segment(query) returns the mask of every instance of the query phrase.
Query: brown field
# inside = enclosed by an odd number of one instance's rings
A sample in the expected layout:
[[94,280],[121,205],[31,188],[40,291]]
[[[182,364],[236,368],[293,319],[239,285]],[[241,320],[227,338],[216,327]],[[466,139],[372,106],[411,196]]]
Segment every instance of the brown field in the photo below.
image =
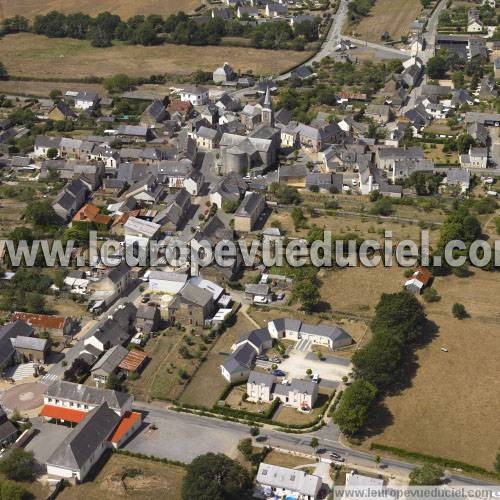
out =
[[370,15],[362,19],[357,25],[352,28],[362,39],[375,42],[380,42],[381,34],[386,30],[390,35],[393,40],[398,40],[409,32],[409,26],[410,22],[417,18],[422,9],[421,3],[417,0],[377,0],[370,12]]
[[117,44],[112,47],[104,49],[91,48],[89,41],[70,39],[52,39],[37,35],[22,33],[5,37],[0,40],[0,57],[11,75],[64,79],[69,78],[81,78],[89,76],[106,77],[119,73],[125,73],[134,77],[168,73],[178,75],[188,75],[198,69],[210,71],[225,61],[229,62],[235,69],[256,74],[277,74],[297,64],[308,56],[307,52],[286,51],[286,57],[283,52],[236,47],[212,46],[199,47],[179,45],[164,45],[152,47],[121,45]]
[[232,344],[244,333],[254,328],[250,321],[240,314],[238,314],[236,323],[230,328],[220,337],[212,348],[190,383],[187,386],[180,399],[182,403],[211,407],[217,402],[219,396],[227,385],[227,381],[221,376],[219,366],[226,357],[219,353],[227,353],[231,351]]
[[[68,486],[57,497],[64,500],[100,500],[104,498],[157,498],[180,499],[180,490],[185,472],[184,468],[123,455],[113,454],[94,480],[77,486]],[[135,475],[126,476],[127,471],[134,471]]]
[[[76,83],[64,82],[49,82],[27,81],[2,80],[0,83],[0,94],[8,94],[32,96],[39,97],[47,97],[53,89],[58,89],[64,91],[73,87],[75,87]],[[78,83],[78,89],[97,93],[101,95],[105,93],[104,87],[99,84]]]
[[292,468],[310,464],[311,463],[311,459],[301,457],[279,452],[273,450],[265,457],[264,463],[285,467]]
[[320,292],[322,299],[331,304],[333,312],[351,314],[369,318],[373,316],[375,307],[379,300],[382,293],[393,293],[401,290],[405,280],[404,269],[395,266],[387,267],[380,265],[373,268],[356,267],[340,269],[336,269],[325,274],[321,279],[321,285]]
[[3,17],[10,17],[16,15],[22,15],[29,18],[55,10],[68,14],[78,12],[82,12],[94,16],[102,12],[108,11],[120,15],[123,19],[127,19],[132,16],[139,14],[157,14],[165,16],[175,13],[182,10],[188,13],[203,3],[199,0],[122,0],[118,2],[114,0],[68,0],[64,1],[58,0],[45,0],[41,2],[37,0],[3,0]]
[[[387,406],[393,417],[393,422],[380,434],[373,437],[372,441],[423,453],[452,458],[492,470],[499,443],[495,437],[500,435],[500,398],[496,397],[500,390],[500,332],[498,327],[500,320],[497,298],[500,293],[500,282],[495,273],[476,271],[474,276],[460,279],[456,277],[436,278],[434,286],[442,298],[440,302],[426,305],[429,319],[435,322],[439,328],[437,336],[430,344],[417,352],[419,367],[410,387],[399,395],[385,399]],[[454,302],[463,303],[470,315],[469,319],[460,321],[452,317],[451,309]],[[447,353],[441,351],[441,346],[450,349]]]

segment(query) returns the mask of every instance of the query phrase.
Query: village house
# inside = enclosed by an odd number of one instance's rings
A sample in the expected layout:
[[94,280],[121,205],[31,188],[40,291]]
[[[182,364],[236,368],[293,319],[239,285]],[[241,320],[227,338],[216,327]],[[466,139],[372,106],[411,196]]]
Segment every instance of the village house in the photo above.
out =
[[488,166],[488,149],[485,147],[475,147],[471,146],[468,153],[459,155],[460,163],[462,168],[467,169],[486,169]]
[[116,137],[124,142],[130,143],[137,142],[146,142],[153,138],[153,134],[149,126],[133,125],[122,124],[118,127]]
[[196,136],[196,143],[199,148],[211,151],[217,148],[221,135],[220,131],[203,126],[198,129]]
[[168,306],[169,321],[172,325],[178,323],[189,326],[204,326],[205,322],[214,312],[214,301],[211,293],[196,286],[188,282],[175,297]]
[[210,201],[212,205],[216,205],[221,210],[224,202],[238,202],[245,194],[247,187],[241,176],[235,173],[230,173],[222,178],[216,185],[214,185],[210,194]]
[[410,292],[416,294],[421,294],[425,288],[429,286],[432,283],[433,277],[432,273],[426,268],[419,266],[410,278],[405,283],[405,289]]
[[12,322],[18,321],[23,321],[29,325],[39,334],[46,331],[49,335],[58,336],[72,336],[75,329],[75,322],[73,318],[68,316],[59,316],[21,312],[17,311],[12,314],[11,319]]
[[128,349],[120,345],[116,345],[104,353],[100,359],[91,367],[91,376],[97,387],[106,384],[110,376],[116,372],[118,368],[118,366],[128,353]]
[[95,303],[95,308],[103,308],[109,305],[124,294],[132,281],[131,268],[122,260],[118,265],[118,266],[110,268],[99,281],[92,283],[91,287],[92,295],[90,299],[90,303]]
[[247,382],[247,388],[248,400],[254,402],[270,402],[278,398],[285,406],[290,406],[302,411],[309,411],[313,408],[318,396],[318,384],[312,380],[306,380],[294,379],[285,383],[277,383],[275,377],[270,374],[252,371],[249,375]]
[[186,86],[179,91],[181,101],[186,102],[190,102],[192,106],[200,106],[208,103],[209,99],[209,93],[207,88],[193,85],[188,85],[190,86]]
[[99,97],[96,93],[84,91],[67,91],[65,94],[66,99],[74,102],[74,108],[81,110],[90,110],[94,109],[97,105],[99,101]]
[[143,127],[155,128],[163,122],[167,117],[166,107],[162,101],[158,100],[154,100],[144,111],[141,116],[140,121],[140,125]]
[[266,200],[262,195],[252,192],[247,192],[238,208],[234,214],[234,227],[235,231],[248,232],[252,231],[260,216],[266,207]]
[[18,430],[14,424],[9,420],[3,408],[0,407],[0,447],[5,448],[16,440],[18,434]]
[[343,329],[335,325],[330,325],[324,324],[314,325],[303,323],[298,320],[287,318],[274,319],[268,323],[268,329],[272,338],[279,339],[284,338],[297,341],[306,340],[312,344],[323,345],[332,350],[351,345],[353,341],[352,337]]
[[322,484],[322,479],[318,476],[309,474],[303,471],[264,463],[261,463],[257,472],[256,481],[258,491],[266,498],[274,497],[283,498],[292,498],[312,500],[318,499]]
[[131,248],[135,245],[139,248],[145,248],[150,240],[154,239],[158,236],[161,226],[160,224],[159,224],[135,217],[129,217],[123,227],[126,247]]
[[168,272],[156,270],[151,270],[149,277],[149,289],[156,292],[169,293],[167,294],[175,295],[181,291],[188,279],[188,275],[175,272]]
[[165,231],[171,232],[179,230],[190,215],[191,209],[191,198],[189,193],[184,188],[174,193],[170,194],[165,200],[166,208],[160,211],[153,220],[156,223]]
[[152,332],[157,331],[161,323],[161,316],[159,306],[155,303],[151,302],[145,305],[142,305],[138,308],[136,316],[136,324],[135,322],[136,329],[142,333],[148,334]]
[[71,180],[55,198],[52,203],[52,207],[56,213],[63,221],[68,222],[84,204],[87,198],[89,191],[88,187],[81,178],[76,178],[78,179]]
[[390,106],[385,105],[369,104],[365,111],[365,117],[373,119],[377,123],[382,124],[386,124],[391,120],[392,112]]
[[63,100],[59,102],[55,103],[53,107],[49,111],[47,115],[47,119],[54,121],[59,121],[72,120],[76,118],[75,113],[71,109]]

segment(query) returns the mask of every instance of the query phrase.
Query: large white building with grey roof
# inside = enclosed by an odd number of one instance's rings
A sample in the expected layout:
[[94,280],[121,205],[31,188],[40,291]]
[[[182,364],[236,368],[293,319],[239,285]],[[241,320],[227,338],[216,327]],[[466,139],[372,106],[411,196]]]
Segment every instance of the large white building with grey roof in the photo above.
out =
[[104,402],[90,412],[86,416],[68,435],[48,459],[46,464],[48,475],[81,481],[85,479],[90,470],[110,446],[109,439],[120,421],[120,417]]
[[319,476],[308,474],[303,471],[283,467],[270,464],[261,463],[256,478],[257,487],[265,498],[272,497],[280,498],[317,499],[323,482]]
[[266,403],[278,399],[286,406],[290,406],[303,411],[309,411],[313,408],[318,396],[318,383],[311,380],[294,379],[291,381],[283,381],[283,383],[278,383],[275,376],[271,374],[255,371],[251,371],[248,377],[246,391],[248,395],[248,400],[254,402],[262,402]]
[[296,341],[303,339],[310,341],[313,344],[328,346],[331,350],[350,345],[353,341],[351,336],[343,329],[335,325],[321,324],[317,325],[307,324],[295,319],[286,318],[274,319],[268,323],[268,329],[272,338],[280,339],[285,338]]

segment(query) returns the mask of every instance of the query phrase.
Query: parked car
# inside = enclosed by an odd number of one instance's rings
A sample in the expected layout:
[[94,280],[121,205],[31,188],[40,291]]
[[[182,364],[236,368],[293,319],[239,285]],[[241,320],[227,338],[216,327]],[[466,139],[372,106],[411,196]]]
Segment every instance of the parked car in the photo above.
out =
[[144,295],[141,300],[142,303],[146,303],[150,301],[150,296],[148,295]]
[[259,355],[255,358],[258,360],[265,361],[269,361],[269,357],[266,355]]
[[270,373],[275,376],[282,377],[286,376],[286,373],[284,371],[280,370],[275,370]]
[[278,293],[276,296],[277,300],[281,301],[282,300],[285,298],[285,294],[283,293]]
[[342,456],[336,453],[332,452],[331,454],[330,452],[330,458],[335,460],[339,462],[344,462],[345,460]]

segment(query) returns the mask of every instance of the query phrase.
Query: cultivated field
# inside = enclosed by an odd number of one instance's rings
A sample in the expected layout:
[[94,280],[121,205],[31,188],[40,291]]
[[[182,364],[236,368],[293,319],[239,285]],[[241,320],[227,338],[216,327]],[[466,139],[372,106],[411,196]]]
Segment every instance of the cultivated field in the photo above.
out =
[[167,44],[153,47],[134,46],[118,44],[106,49],[93,48],[88,41],[71,39],[53,39],[26,33],[6,36],[0,40],[0,58],[11,75],[62,79],[69,78],[81,78],[91,76],[105,77],[122,72],[135,77],[159,74],[188,75],[198,69],[212,71],[224,61],[229,62],[235,70],[250,71],[257,75],[276,74],[296,65],[308,56],[308,52],[262,50],[239,47],[209,46],[199,47]]
[[166,498],[174,500],[180,498],[180,489],[185,472],[184,468],[123,455],[113,454],[104,466],[95,479],[78,486],[65,488],[58,498],[65,500],[100,500],[104,498]]
[[[76,86],[76,83],[64,82],[49,82],[27,81],[3,80],[0,83],[0,93],[10,95],[8,94],[42,97],[47,97],[53,89],[58,89],[65,91]],[[101,95],[106,94],[103,86],[99,84],[78,83],[77,85],[78,89],[84,91],[95,92]]]
[[138,14],[158,14],[163,16],[167,16],[182,10],[188,13],[203,3],[199,0],[122,0],[118,2],[114,0],[68,0],[64,1],[56,0],[46,0],[42,2],[38,0],[2,0],[4,17],[10,17],[16,15],[22,15],[28,18],[32,18],[40,14],[45,14],[53,10],[56,10],[68,14],[78,12],[82,12],[94,16],[102,12],[108,11],[120,15],[123,20]]
[[[497,298],[500,293],[500,281],[495,273],[476,271],[474,276],[467,278],[448,277],[436,279],[434,285],[442,301],[425,306],[429,319],[435,322],[439,328],[436,338],[428,345],[417,352],[419,367],[412,381],[412,386],[400,395],[385,400],[393,421],[382,433],[373,437],[372,441],[423,453],[456,459],[492,470],[499,443],[496,437],[500,435],[500,399],[498,395],[500,391],[500,315]],[[461,321],[452,317],[451,309],[454,302],[463,303],[471,317]],[[450,352],[440,351],[445,346]]]
[[370,12],[369,16],[362,19],[360,23],[349,29],[356,32],[361,39],[376,42],[380,42],[381,38],[381,34],[387,31],[393,40],[398,40],[403,36],[408,34],[410,22],[417,18],[422,9],[422,6],[419,0],[377,0]]

